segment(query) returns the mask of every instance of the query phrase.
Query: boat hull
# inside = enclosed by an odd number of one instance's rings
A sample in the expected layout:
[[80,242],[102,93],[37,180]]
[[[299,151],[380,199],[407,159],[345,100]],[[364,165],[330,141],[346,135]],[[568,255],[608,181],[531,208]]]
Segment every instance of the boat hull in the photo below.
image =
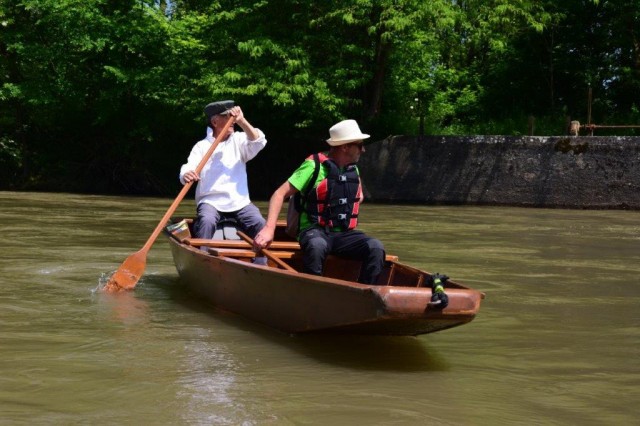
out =
[[365,285],[350,281],[316,276],[257,265],[233,258],[213,256],[170,237],[169,241],[176,268],[182,282],[194,292],[222,310],[228,311],[287,333],[340,333],[386,335],[416,335],[434,332],[462,325],[473,320],[479,309],[483,293],[467,288],[448,288],[449,304],[444,310],[429,306],[432,291],[427,287],[417,287]]

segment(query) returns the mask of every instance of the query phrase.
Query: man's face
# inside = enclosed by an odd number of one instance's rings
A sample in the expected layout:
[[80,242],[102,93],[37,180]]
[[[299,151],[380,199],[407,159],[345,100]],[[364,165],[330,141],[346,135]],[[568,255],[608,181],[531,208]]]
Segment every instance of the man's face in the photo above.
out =
[[345,145],[347,150],[348,155],[351,163],[358,163],[361,153],[365,152],[364,144],[363,141],[357,141]]
[[[216,135],[219,135],[222,129],[226,123],[228,118],[229,118],[229,115],[214,115],[211,120],[212,126]],[[227,137],[233,133],[234,131],[234,126],[232,125],[228,127],[227,133]]]

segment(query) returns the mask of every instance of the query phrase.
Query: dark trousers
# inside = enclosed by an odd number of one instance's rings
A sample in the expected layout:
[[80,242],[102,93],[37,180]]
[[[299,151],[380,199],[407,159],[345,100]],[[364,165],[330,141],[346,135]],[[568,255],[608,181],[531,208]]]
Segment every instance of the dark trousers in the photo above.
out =
[[358,282],[366,284],[375,284],[379,275],[382,271],[384,265],[385,253],[382,243],[378,240],[368,236],[362,232],[354,230],[343,232],[329,232],[319,227],[313,227],[301,233],[299,240],[304,253],[303,258],[304,272],[316,275],[322,275],[325,260],[328,253],[351,259],[362,261],[362,266],[359,277]]
[[222,218],[234,218],[237,222],[240,229],[252,238],[263,228],[266,222],[259,210],[254,204],[250,204],[240,210],[233,212],[220,212],[214,207],[206,203],[200,203],[197,207],[197,218],[194,225],[195,238],[211,239],[216,229],[216,226]]

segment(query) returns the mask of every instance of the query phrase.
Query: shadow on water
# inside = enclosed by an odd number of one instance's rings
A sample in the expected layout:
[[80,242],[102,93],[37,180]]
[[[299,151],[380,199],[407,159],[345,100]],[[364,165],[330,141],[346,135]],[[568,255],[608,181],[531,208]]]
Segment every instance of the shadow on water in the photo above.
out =
[[290,348],[303,355],[312,357],[321,362],[351,368],[357,370],[367,370],[401,372],[436,371],[447,371],[449,367],[445,360],[437,355],[436,351],[427,347],[425,343],[414,337],[401,337],[338,335],[301,335],[291,337],[287,344]]
[[415,337],[374,336],[321,334],[289,335],[229,312],[221,310],[204,301],[198,299],[177,279],[167,285],[172,280],[156,276],[153,280],[162,279],[157,287],[170,301],[194,312],[205,314],[224,324],[286,348],[291,351],[324,363],[360,370],[368,370],[402,372],[433,371],[448,371],[449,366],[445,359],[439,356],[435,350],[427,346],[425,342]]

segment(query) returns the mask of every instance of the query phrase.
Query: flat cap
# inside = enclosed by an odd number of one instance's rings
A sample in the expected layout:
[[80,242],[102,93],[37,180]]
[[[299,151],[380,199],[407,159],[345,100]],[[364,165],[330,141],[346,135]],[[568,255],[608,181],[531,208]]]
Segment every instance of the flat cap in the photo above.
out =
[[226,114],[229,109],[230,109],[235,105],[233,100],[226,100],[222,101],[219,101],[208,104],[204,109],[204,113],[209,119],[215,115]]

